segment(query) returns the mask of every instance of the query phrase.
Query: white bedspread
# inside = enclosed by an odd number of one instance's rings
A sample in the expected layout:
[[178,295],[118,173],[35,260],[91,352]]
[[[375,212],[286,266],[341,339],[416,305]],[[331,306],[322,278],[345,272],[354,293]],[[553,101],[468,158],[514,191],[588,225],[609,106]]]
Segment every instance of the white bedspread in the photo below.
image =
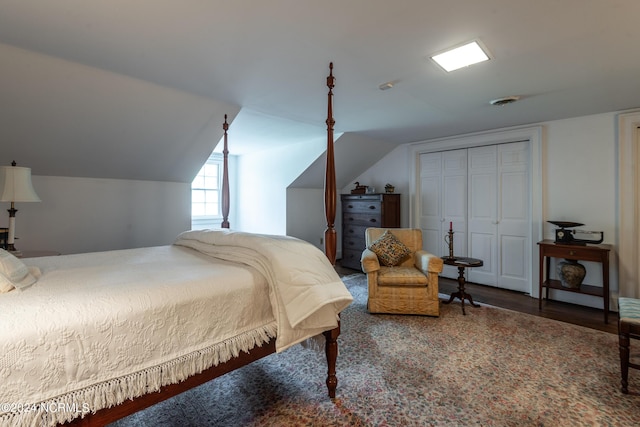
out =
[[[75,418],[82,412],[98,410],[158,389],[163,385],[175,383],[277,336],[279,351],[337,324],[337,313],[352,301],[350,295],[326,259],[322,262],[320,251],[308,244],[291,239],[222,232],[186,232],[171,246],[30,259],[25,264],[39,267],[43,275],[29,288],[0,295],[0,425],[45,425]],[[220,248],[200,240],[215,240],[218,233],[226,243]],[[219,248],[227,254],[212,258]],[[288,254],[292,250],[309,256]],[[227,262],[236,259],[245,265]],[[203,253],[184,247],[191,246]]]

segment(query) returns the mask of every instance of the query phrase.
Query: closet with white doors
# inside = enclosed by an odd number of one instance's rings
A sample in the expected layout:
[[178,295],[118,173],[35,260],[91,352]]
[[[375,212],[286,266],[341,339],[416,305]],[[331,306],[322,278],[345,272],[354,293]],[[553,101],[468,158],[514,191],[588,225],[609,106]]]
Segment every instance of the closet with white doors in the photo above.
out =
[[[419,187],[420,195],[419,222],[422,230],[425,249],[440,256],[448,255],[448,247],[445,238],[451,225],[454,232],[454,255],[483,259],[484,267],[470,269],[466,272],[467,281],[525,292],[529,292],[531,244],[529,149],[528,141],[508,143],[420,154],[419,161]],[[446,266],[441,275],[452,278],[457,278],[457,268]]]

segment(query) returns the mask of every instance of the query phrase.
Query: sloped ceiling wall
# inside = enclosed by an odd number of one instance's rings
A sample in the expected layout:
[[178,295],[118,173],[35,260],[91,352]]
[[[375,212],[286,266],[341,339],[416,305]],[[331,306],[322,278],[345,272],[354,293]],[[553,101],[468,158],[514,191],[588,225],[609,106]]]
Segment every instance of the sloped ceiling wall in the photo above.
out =
[[201,166],[223,135],[222,124],[226,113],[230,123],[241,109],[237,106],[118,74],[53,57],[0,44],[0,124],[0,164],[8,165],[14,160],[21,166],[31,167],[33,175],[126,179],[190,183]]
[[[366,136],[354,133],[346,133],[336,136],[334,144],[336,180],[337,191],[349,185],[353,179],[365,171],[372,165],[394,149],[396,145],[370,138]],[[325,176],[326,151],[322,156],[318,157],[298,178],[291,183],[290,188],[323,188]]]

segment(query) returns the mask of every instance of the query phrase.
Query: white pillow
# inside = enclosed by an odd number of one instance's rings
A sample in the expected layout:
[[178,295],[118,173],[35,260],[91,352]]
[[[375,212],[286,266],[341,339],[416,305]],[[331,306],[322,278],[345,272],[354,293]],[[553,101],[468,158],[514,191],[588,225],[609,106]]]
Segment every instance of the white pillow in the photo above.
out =
[[15,289],[14,285],[4,276],[5,275],[0,273],[0,293],[5,293]]
[[[0,288],[4,289],[8,288],[8,284],[3,283],[6,279],[13,286],[20,289],[27,287],[35,283],[37,279],[31,273],[28,267],[20,260],[6,250],[0,249],[0,272],[4,279],[0,277]],[[3,291],[7,292],[12,289]]]

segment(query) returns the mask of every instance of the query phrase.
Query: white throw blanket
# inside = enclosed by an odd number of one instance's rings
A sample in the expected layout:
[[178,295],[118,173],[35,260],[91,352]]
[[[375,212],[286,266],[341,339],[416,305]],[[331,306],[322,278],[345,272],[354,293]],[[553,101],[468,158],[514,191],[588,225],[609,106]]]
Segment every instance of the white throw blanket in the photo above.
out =
[[352,302],[353,298],[324,254],[318,249],[307,242],[288,236],[260,235],[228,230],[195,230],[181,233],[174,244],[192,248],[211,256],[221,259],[244,263],[264,274],[270,285],[270,297],[278,325],[276,348],[281,351],[311,336],[336,327],[338,323],[338,314]]

